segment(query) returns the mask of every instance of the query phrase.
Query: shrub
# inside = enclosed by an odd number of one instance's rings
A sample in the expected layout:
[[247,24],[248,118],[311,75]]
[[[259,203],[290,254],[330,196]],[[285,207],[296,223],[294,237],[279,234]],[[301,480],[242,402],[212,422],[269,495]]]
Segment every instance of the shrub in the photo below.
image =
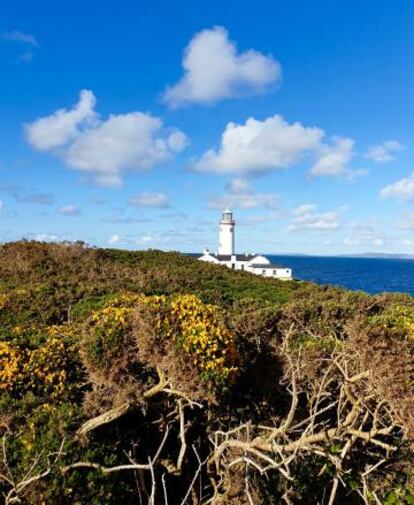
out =
[[[80,362],[76,337],[76,330],[69,325],[48,327],[44,331],[35,333],[30,329],[25,331],[19,327],[14,328],[14,342],[0,341],[0,390],[11,393],[16,396],[22,395],[29,391],[41,397],[56,400],[70,397],[76,394],[81,387],[82,368]],[[37,340],[38,345],[31,347],[29,343]]]
[[202,302],[195,295],[181,295],[168,297],[163,295],[138,295],[131,293],[125,293],[110,300],[100,309],[93,312],[84,329],[82,344],[82,354],[91,382],[112,388],[120,395],[118,401],[132,394],[138,401],[156,369],[163,370],[167,377],[177,388],[187,392],[222,393],[232,382],[236,372],[236,352],[234,336],[226,327],[219,308]]

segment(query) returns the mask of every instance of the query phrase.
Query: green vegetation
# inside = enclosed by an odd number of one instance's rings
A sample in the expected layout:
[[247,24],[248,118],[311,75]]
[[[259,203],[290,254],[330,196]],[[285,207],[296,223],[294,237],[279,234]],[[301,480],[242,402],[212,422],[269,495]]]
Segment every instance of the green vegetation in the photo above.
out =
[[414,504],[413,447],[414,430],[413,393],[414,298],[399,294],[374,296],[308,283],[282,282],[203,263],[178,253],[117,251],[88,248],[83,243],[55,245],[23,241],[0,246],[0,492],[6,504],[216,504]]

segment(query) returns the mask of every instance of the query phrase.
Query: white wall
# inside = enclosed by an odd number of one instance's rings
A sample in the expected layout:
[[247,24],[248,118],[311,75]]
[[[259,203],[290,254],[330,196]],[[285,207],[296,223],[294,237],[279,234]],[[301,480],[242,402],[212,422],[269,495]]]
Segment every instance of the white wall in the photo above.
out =
[[257,266],[255,267],[253,266],[248,269],[252,273],[266,277],[277,278],[283,280],[292,280],[292,273],[291,269],[281,268],[267,268],[263,269]]
[[220,224],[219,241],[218,254],[223,255],[230,255],[234,254],[235,248],[234,225],[230,223],[225,223],[221,222]]
[[[265,268],[263,269],[259,266],[255,265],[251,262],[231,261],[224,261],[220,262],[213,256],[209,254],[205,254],[198,259],[200,260],[222,265],[235,270],[241,270],[266,277],[277,278],[281,280],[292,280],[292,270],[288,268]],[[270,264],[269,263],[268,259],[266,264]],[[265,264],[262,260],[261,264]]]

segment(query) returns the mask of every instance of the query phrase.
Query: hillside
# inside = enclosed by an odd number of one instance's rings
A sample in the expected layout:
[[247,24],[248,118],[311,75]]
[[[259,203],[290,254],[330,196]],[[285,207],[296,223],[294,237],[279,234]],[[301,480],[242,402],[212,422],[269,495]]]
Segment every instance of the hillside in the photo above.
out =
[[414,434],[413,383],[414,299],[405,295],[385,294],[378,296],[293,281],[286,283],[197,261],[185,255],[157,251],[135,252],[89,248],[82,244],[48,244],[21,242],[0,246],[0,433],[2,444],[0,459],[0,490],[6,504],[215,504],[400,504],[414,504],[412,439]]

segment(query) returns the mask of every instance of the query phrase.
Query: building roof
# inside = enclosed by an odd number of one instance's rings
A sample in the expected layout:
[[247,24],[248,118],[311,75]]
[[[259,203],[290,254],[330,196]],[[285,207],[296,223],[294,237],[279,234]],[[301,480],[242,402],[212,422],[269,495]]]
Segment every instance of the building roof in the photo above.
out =
[[286,269],[288,268],[275,264],[253,264],[252,263],[251,268],[258,269],[279,269],[281,268]]
[[[258,255],[255,254],[235,254],[234,257],[235,255],[237,261],[250,261]],[[231,255],[226,255],[214,254],[213,256],[216,258],[220,261],[231,261],[232,257]]]

